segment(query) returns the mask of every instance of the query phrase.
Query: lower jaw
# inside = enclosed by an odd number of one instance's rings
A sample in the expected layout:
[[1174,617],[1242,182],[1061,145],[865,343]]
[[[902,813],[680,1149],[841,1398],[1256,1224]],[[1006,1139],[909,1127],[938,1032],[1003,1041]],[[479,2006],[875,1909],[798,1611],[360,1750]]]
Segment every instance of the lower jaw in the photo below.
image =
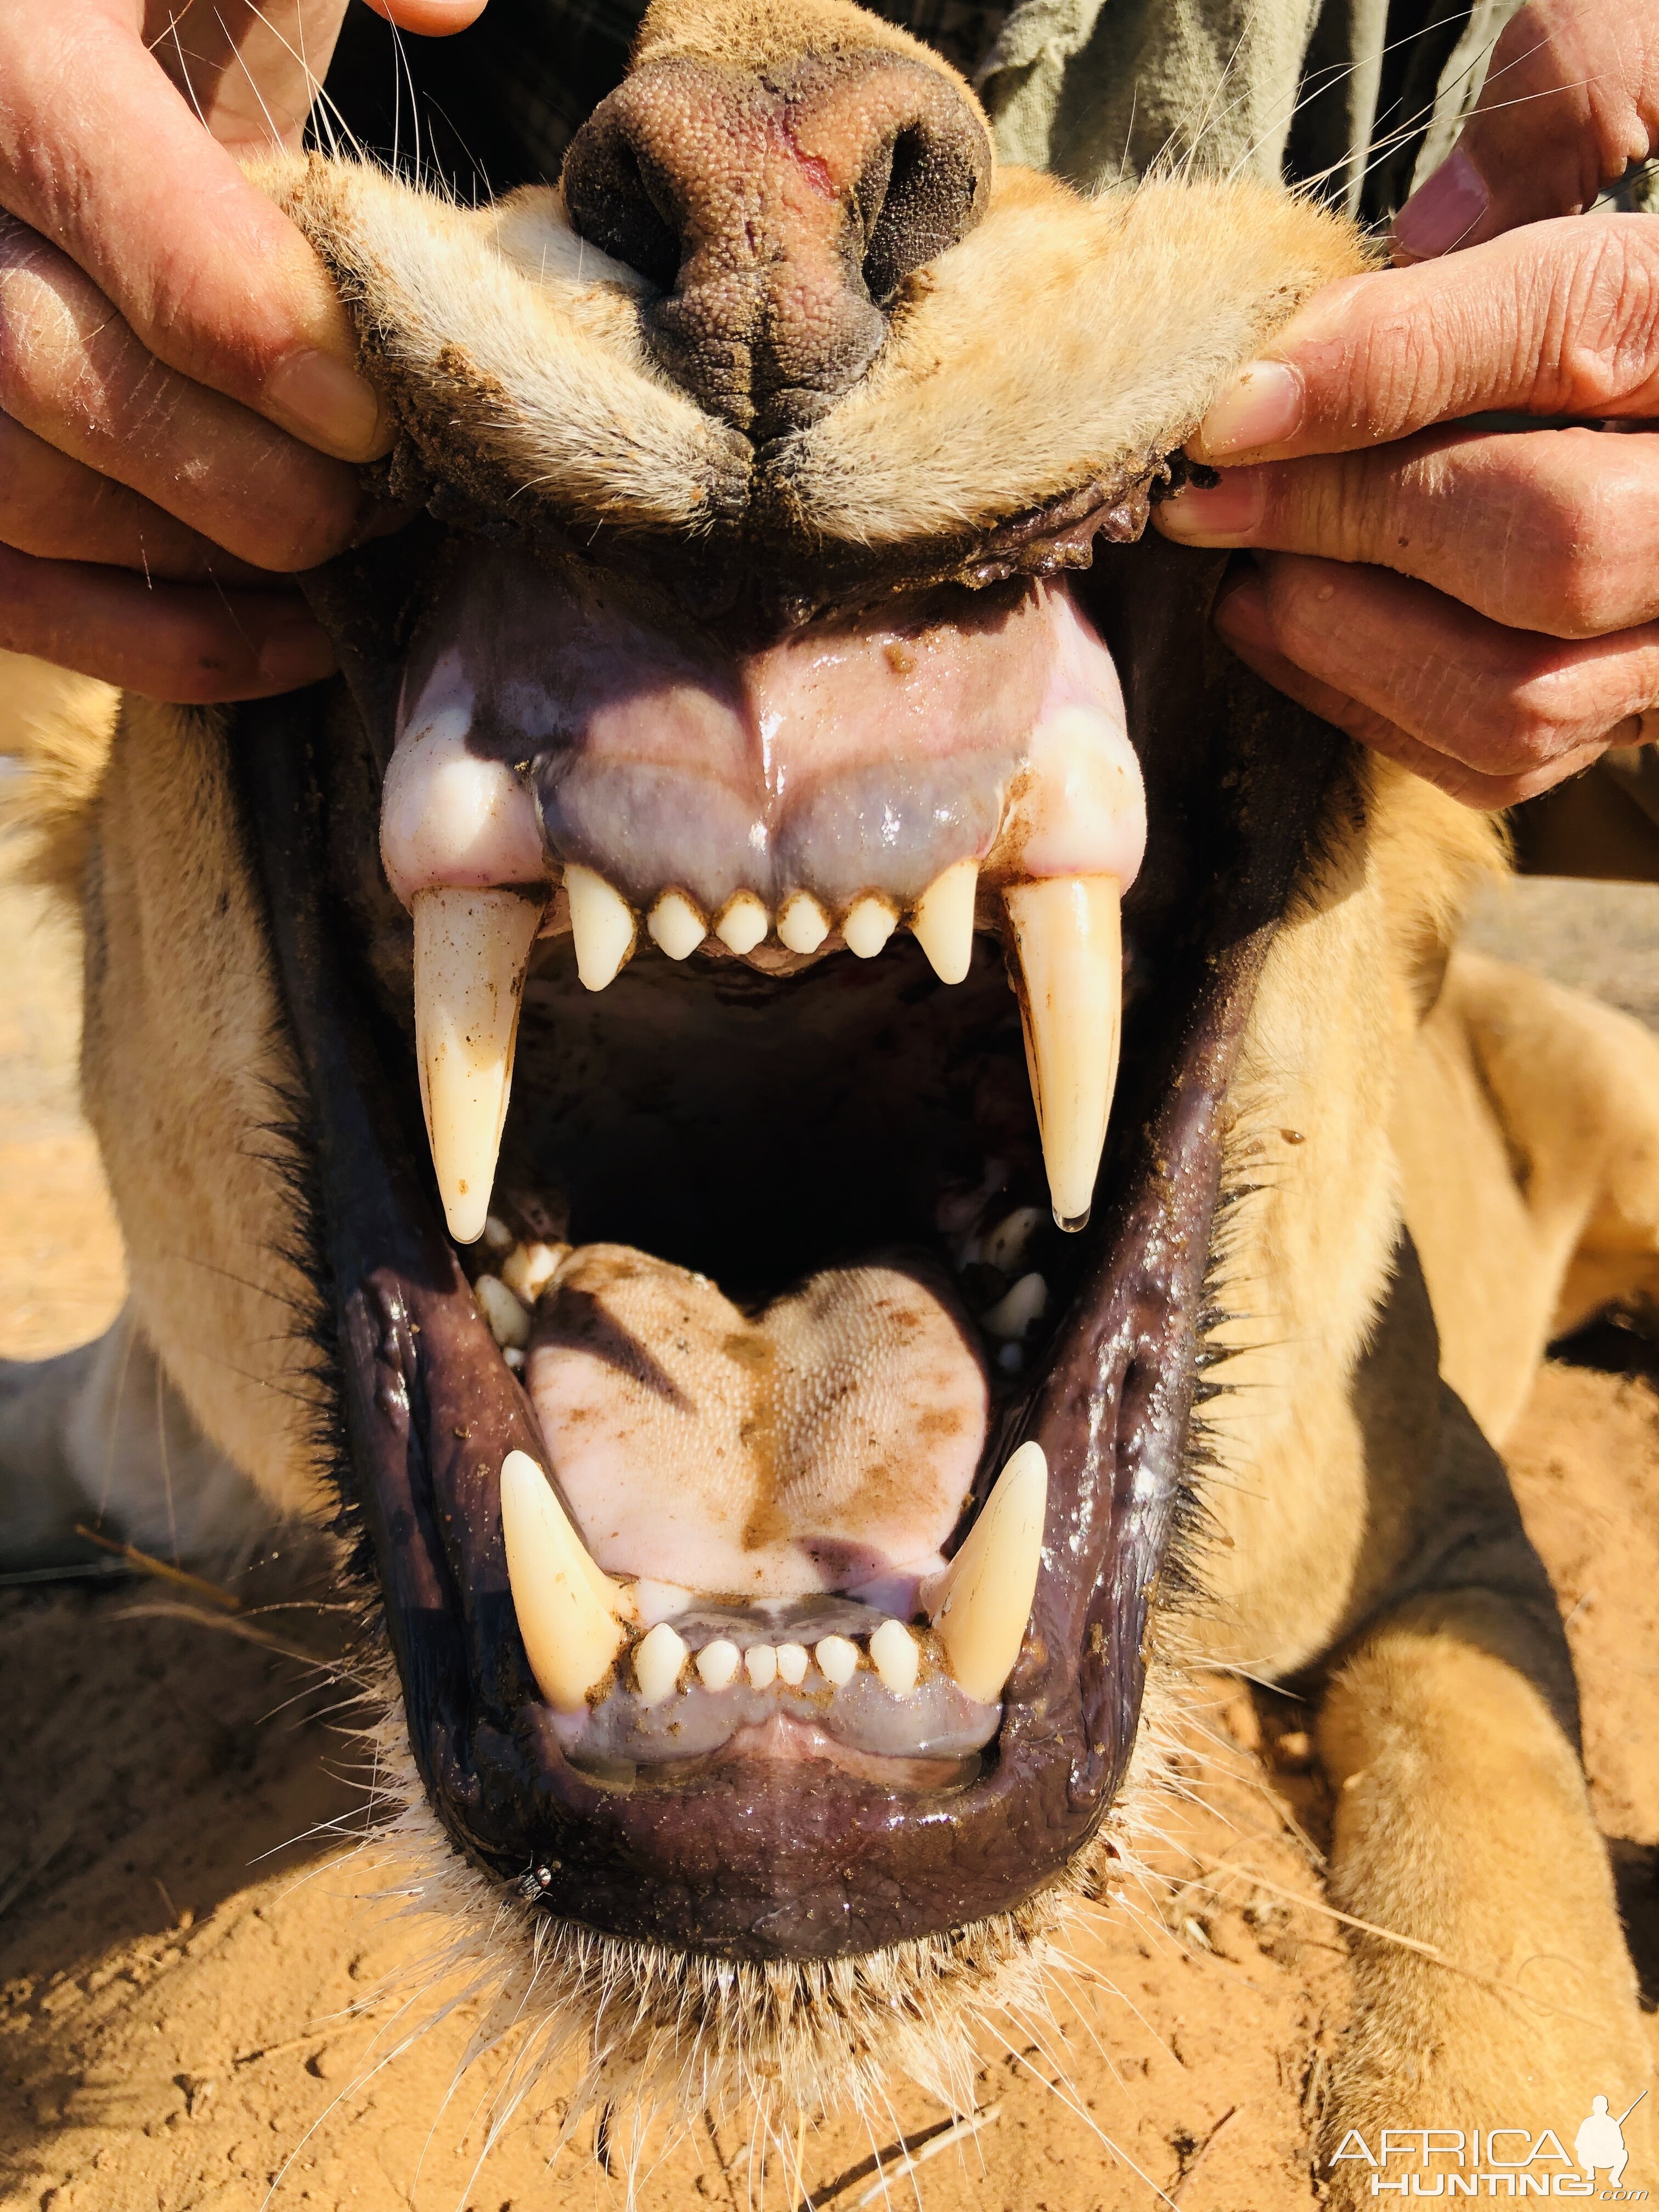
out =
[[509,1451],[546,1461],[527,1402],[497,1352],[436,1214],[405,1097],[389,1077],[398,1041],[380,1030],[325,867],[328,798],[317,694],[241,708],[235,743],[290,1018],[310,1091],[319,1179],[320,1256],[334,1289],[349,1496],[368,1536],[422,1783],[452,1840],[474,1864],[525,1889],[556,1916],[609,1934],[754,1960],[842,1956],[947,1930],[1018,1906],[1082,1850],[1113,1801],[1135,1739],[1149,1618],[1182,1483],[1212,1216],[1220,1170],[1222,1101],[1261,963],[1329,775],[1328,737],[1281,746],[1241,780],[1237,866],[1207,883],[1205,924],[1173,957],[1140,1048],[1128,1056],[1116,1129],[1077,1291],[1042,1368],[994,1421],[979,1495],[1023,1438],[1042,1445],[1051,1473],[1044,1561],[1025,1645],[1005,1692],[1001,1728],[973,1772],[820,1756],[822,1745],[733,1741],[717,1757],[640,1777],[574,1765],[528,1672],[508,1587],[496,1478]]

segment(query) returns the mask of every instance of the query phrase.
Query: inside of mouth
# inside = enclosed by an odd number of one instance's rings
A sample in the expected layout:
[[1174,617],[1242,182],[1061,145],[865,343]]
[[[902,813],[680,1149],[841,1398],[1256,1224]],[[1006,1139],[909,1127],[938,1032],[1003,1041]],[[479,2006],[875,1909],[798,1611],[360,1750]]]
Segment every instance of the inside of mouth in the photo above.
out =
[[[410,653],[381,830],[388,877],[418,919],[423,895],[513,891],[534,907],[507,1115],[482,1235],[459,1248],[481,1310],[533,1408],[550,1476],[586,1554],[617,1596],[617,1648],[581,1696],[548,1700],[570,1763],[610,1787],[675,1783],[714,1759],[813,1758],[925,1790],[970,1781],[998,1734],[1000,1689],[960,1680],[939,1612],[998,1442],[1075,1288],[1081,1254],[1057,1222],[1052,1144],[1033,1096],[1030,975],[1010,925],[1011,894],[1036,883],[1133,879],[1145,833],[1144,805],[1109,659],[1066,595],[1023,585],[988,606],[939,599],[878,622],[760,647],[708,638],[638,593],[488,557],[441,588]],[[582,871],[598,877],[632,922],[632,950],[596,989],[574,914]],[[918,916],[929,885],[969,862],[976,872],[957,976],[945,981]],[[828,926],[808,953],[782,940],[790,898],[807,893]],[[759,902],[767,933],[737,952],[715,926],[741,897]],[[671,890],[702,925],[694,946],[651,927]],[[885,905],[889,934],[861,957],[854,915],[861,900]],[[429,1128],[438,1079],[416,981],[417,1037]],[[538,1600],[513,1578],[521,1624]]]

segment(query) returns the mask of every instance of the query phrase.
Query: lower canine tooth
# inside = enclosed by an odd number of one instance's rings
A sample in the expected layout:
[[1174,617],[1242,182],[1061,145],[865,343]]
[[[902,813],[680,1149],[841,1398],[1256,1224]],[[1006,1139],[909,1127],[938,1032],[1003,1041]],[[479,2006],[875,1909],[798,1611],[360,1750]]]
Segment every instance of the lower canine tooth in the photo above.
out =
[[688,1646],[667,1621],[660,1622],[639,1642],[632,1657],[640,1698],[647,1705],[658,1704],[675,1689],[688,1653]]
[[844,941],[858,957],[867,959],[876,957],[884,948],[896,928],[898,914],[890,901],[872,894],[858,899],[846,915],[841,929]]
[[979,865],[970,859],[951,866],[934,879],[919,900],[911,921],[911,929],[938,976],[947,985],[965,981],[971,963]]
[[848,1638],[834,1634],[822,1638],[814,1648],[814,1656],[821,1670],[828,1680],[840,1687],[850,1681],[857,1668],[859,1656],[856,1646]]
[[829,919],[819,902],[810,892],[796,891],[787,899],[780,913],[777,926],[778,940],[788,950],[804,956],[817,951],[829,933]]
[[789,1642],[779,1645],[776,1650],[777,1673],[780,1679],[791,1686],[797,1686],[804,1680],[809,1663],[809,1655],[805,1646],[796,1643]]
[[634,915],[617,892],[595,872],[575,863],[565,869],[564,879],[579,978],[586,989],[597,992],[609,986],[631,955],[636,939]]
[[1117,1071],[1121,1016],[1121,889],[1115,876],[1055,878],[1010,887],[1003,895],[1012,937],[1027,1061],[1056,1223],[1064,1230],[1082,1229],[1089,1218]]
[[544,1697],[555,1710],[567,1714],[581,1711],[589,1692],[605,1679],[626,1638],[621,1620],[622,1594],[590,1558],[542,1469],[527,1454],[515,1450],[507,1455],[500,1474],[502,1523],[512,1599],[532,1674]]
[[723,910],[715,925],[715,934],[730,951],[739,956],[746,955],[758,945],[766,934],[769,925],[766,908],[756,893],[746,891],[737,894]]
[[438,1186],[450,1233],[458,1243],[471,1243],[483,1233],[507,1109],[523,986],[529,955],[544,911],[544,893],[441,887],[419,892],[413,901],[415,1026],[421,1096]]
[[1018,1656],[1034,1599],[1046,1516],[1048,1473],[1045,1454],[1035,1442],[1027,1442],[1012,1455],[957,1555],[925,1594],[934,1630],[954,1680],[971,1697],[987,1705],[1000,1698]]
[[889,1618],[870,1637],[869,1648],[871,1658],[884,1686],[896,1695],[908,1695],[915,1686],[919,1670],[920,1651],[913,1637],[900,1621]]
[[672,960],[682,961],[698,947],[708,933],[704,918],[684,894],[676,889],[663,893],[653,905],[646,924],[652,939]]

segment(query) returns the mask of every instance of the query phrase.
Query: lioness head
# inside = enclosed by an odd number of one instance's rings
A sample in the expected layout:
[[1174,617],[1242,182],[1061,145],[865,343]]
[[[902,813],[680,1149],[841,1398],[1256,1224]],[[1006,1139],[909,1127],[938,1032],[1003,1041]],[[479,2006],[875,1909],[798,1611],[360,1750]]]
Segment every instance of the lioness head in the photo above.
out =
[[[962,1991],[996,2000],[1064,1883],[1092,1881],[1131,1758],[1185,1484],[1232,1073],[1262,957],[1329,800],[1335,740],[1255,689],[1206,638],[1214,562],[1134,542],[1218,382],[1358,249],[1337,219],[1255,183],[1167,179],[1092,200],[996,160],[973,94],[924,46],[839,0],[657,0],[629,76],[572,143],[560,184],[467,211],[349,161],[294,163],[266,179],[335,271],[400,431],[387,484],[419,520],[314,580],[347,680],[225,717],[129,707],[101,793],[89,899],[88,1085],[128,1237],[138,1312],[204,1427],[281,1501],[335,1482],[380,1595],[413,1767],[522,1994],[591,2023],[607,2091],[641,2075],[816,2104],[896,2062],[945,2081],[937,2033]],[[1331,1322],[1358,1342],[1370,1278]]]

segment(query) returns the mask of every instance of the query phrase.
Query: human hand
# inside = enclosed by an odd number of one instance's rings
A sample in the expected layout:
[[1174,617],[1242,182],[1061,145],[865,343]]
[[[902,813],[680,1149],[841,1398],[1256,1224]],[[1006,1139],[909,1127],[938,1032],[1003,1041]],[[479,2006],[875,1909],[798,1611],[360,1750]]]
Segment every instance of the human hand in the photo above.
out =
[[1606,0],[1595,9],[1538,0],[1519,11],[1497,45],[1481,101],[1448,160],[1408,202],[1395,226],[1395,256],[1416,264],[1345,281],[1320,294],[1213,405],[1190,450],[1224,471],[1216,489],[1188,489],[1155,511],[1160,529],[1182,544],[1256,548],[1257,561],[1218,601],[1216,627],[1249,665],[1316,712],[1474,805],[1504,807],[1549,787],[1614,745],[1636,743],[1659,696],[1659,439],[1577,427],[1508,434],[1460,426],[1467,416],[1498,410],[1659,425],[1659,216],[1573,215],[1653,143],[1659,85],[1659,6],[1652,0]]
[[[179,7],[130,0],[0,0],[0,643],[162,697],[194,702],[258,696],[315,680],[334,665],[329,643],[283,574],[307,568],[350,544],[366,526],[356,467],[389,442],[375,392],[357,373],[350,325],[309,243],[240,173],[236,155],[298,147],[313,94],[330,58],[347,0],[191,0]],[[459,30],[477,16],[484,0],[374,0],[380,13],[414,32]]]

